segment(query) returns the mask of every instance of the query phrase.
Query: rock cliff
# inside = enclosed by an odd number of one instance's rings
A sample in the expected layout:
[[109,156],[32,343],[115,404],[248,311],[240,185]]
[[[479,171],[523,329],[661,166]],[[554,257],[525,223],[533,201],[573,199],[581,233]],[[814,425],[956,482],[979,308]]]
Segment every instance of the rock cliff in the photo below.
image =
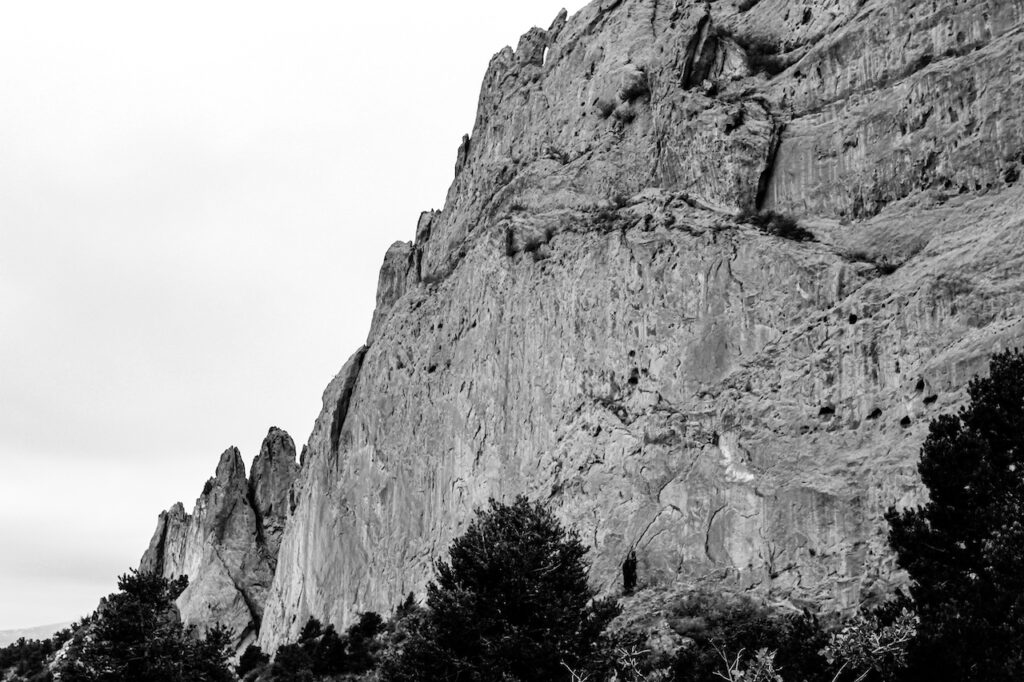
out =
[[160,514],[156,531],[140,563],[141,570],[158,572],[167,578],[188,575],[190,583],[177,602],[184,623],[204,627],[218,622],[230,628],[236,637],[235,644],[242,647],[253,641],[260,627],[267,596],[276,567],[278,551],[290,504],[291,487],[297,473],[294,443],[287,433],[271,427],[254,462],[248,480],[238,448],[231,447],[221,455],[214,477],[207,482],[192,514],[187,514],[180,502]]
[[[394,244],[385,256],[369,338],[328,386],[295,483],[258,640],[270,650],[294,637],[310,615],[343,627],[358,610],[388,611],[407,591],[421,591],[437,558],[479,504],[523,492],[547,502],[591,544],[592,581],[610,591],[629,550],[637,551],[641,588],[704,580],[758,591],[775,602],[844,610],[887,591],[901,579],[885,546],[883,510],[920,501],[915,459],[930,417],[959,405],[968,378],[984,368],[989,353],[1024,339],[1024,193],[1019,182],[1024,156],[1024,0],[763,0],[757,1],[597,0],[571,18],[562,12],[547,30],[535,28],[493,58],[484,79],[474,129],[457,150],[455,177],[443,209],[421,215],[413,242]],[[769,209],[795,215],[817,240],[794,243],[737,221],[737,212]],[[178,534],[197,525],[177,507],[161,519],[168,536],[150,551],[172,566],[194,566]],[[215,490],[244,489],[233,463],[221,460]]]

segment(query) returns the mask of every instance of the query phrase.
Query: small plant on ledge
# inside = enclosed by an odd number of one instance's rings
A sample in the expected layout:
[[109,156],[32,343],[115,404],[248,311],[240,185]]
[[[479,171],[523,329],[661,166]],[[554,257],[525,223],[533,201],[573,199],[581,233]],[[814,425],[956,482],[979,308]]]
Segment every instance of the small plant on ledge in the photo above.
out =
[[816,240],[811,232],[800,226],[797,220],[791,216],[773,211],[757,211],[749,209],[743,209],[737,217],[737,222],[749,224],[754,226],[764,233],[800,242]]

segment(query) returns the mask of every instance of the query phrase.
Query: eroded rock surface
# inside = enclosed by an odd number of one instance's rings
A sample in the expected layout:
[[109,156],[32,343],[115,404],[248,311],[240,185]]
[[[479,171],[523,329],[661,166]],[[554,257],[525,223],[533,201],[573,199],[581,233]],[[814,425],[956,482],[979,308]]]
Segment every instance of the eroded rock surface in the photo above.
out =
[[254,459],[251,475],[247,480],[244,463],[237,448],[231,447],[221,455],[214,477],[207,482],[190,516],[180,502],[159,516],[157,529],[140,563],[140,570],[155,571],[166,577],[189,576],[189,585],[177,601],[183,622],[204,627],[217,623],[227,626],[235,634],[237,647],[243,647],[253,641],[259,629],[268,593],[277,563],[277,556],[290,503],[291,488],[297,472],[294,444],[286,432],[272,427],[263,443],[259,455]]
[[[458,148],[455,177],[443,210],[422,214],[412,243],[394,244],[384,260],[370,338],[329,385],[296,481],[258,641],[268,650],[293,639],[310,615],[343,627],[359,610],[389,611],[408,591],[422,591],[435,560],[486,498],[526,494],[552,504],[592,547],[591,579],[609,591],[618,585],[620,562],[632,548],[638,555],[641,588],[708,580],[796,606],[846,610],[886,592],[902,579],[885,545],[884,509],[922,500],[914,463],[930,418],[963,402],[963,386],[993,352],[1024,339],[1024,192],[1018,183],[1024,143],[1022,0],[768,0],[752,3],[637,0],[598,0],[571,18],[564,14],[494,56],[484,80],[474,130]],[[793,213],[818,237],[813,243],[788,242],[736,222],[736,211],[760,207]],[[169,538],[156,553],[187,565],[191,546]],[[168,528],[191,527],[182,509],[171,509],[161,522]]]

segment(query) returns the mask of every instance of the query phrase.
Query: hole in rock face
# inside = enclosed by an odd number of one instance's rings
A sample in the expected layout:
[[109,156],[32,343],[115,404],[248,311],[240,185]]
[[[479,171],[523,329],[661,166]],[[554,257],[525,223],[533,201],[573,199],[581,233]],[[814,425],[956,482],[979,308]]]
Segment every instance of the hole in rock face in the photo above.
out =
[[429,373],[433,373],[437,370],[437,366],[432,364],[427,368],[427,372]]
[[922,392],[923,391],[925,387],[925,383],[923,378],[920,378],[916,384],[914,389],[918,392]]
[[639,380],[639,374],[638,370],[634,368],[631,372],[628,382],[629,384],[634,386],[638,384]]
[[813,18],[813,14],[810,8],[806,8],[804,12],[801,21],[801,25],[806,25],[810,23]]
[[855,324],[858,320],[858,316],[855,314],[850,314],[849,317],[849,324]]
[[821,407],[819,411],[819,416],[830,416],[835,414],[835,407],[828,405]]
[[911,424],[911,418],[908,416],[904,416],[900,421],[900,425],[905,428],[910,426]]
[[933,404],[937,401],[938,397],[938,396],[933,394],[933,395],[928,396],[923,400],[924,404],[929,405]]
[[881,416],[882,412],[881,408],[875,408],[868,414],[867,418],[872,420],[877,419]]

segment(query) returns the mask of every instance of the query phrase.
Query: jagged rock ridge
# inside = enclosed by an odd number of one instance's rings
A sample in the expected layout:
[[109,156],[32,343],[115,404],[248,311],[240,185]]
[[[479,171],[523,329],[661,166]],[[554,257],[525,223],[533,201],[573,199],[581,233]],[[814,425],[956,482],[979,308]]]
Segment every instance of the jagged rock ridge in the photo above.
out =
[[157,572],[166,577],[189,576],[190,583],[177,602],[184,623],[203,626],[219,623],[229,627],[236,636],[236,645],[242,647],[253,641],[259,629],[269,588],[276,568],[281,539],[291,501],[291,489],[298,470],[294,443],[287,433],[275,427],[270,429],[253,464],[248,480],[239,450],[231,446],[221,456],[214,477],[207,482],[192,514],[187,514],[180,502],[160,514],[156,531],[140,563],[140,570]]
[[[328,386],[295,483],[258,641],[269,650],[294,637],[310,614],[343,627],[358,610],[387,611],[410,590],[421,591],[435,559],[485,499],[525,493],[550,503],[593,547],[592,581],[611,591],[628,550],[637,551],[641,588],[707,580],[747,588],[788,604],[843,610],[885,592],[901,579],[885,546],[882,513],[890,505],[919,501],[915,457],[930,417],[960,404],[963,386],[993,351],[1024,339],[1024,194],[1018,181],[1023,160],[1024,0],[829,0],[734,2],[599,0],[570,18],[563,11],[547,30],[533,29],[493,58],[484,79],[474,130],[458,149],[454,179],[443,210],[422,214],[412,243],[395,243],[385,257],[369,339]],[[733,218],[738,209],[774,209],[797,215],[818,241],[799,244],[760,233]]]

